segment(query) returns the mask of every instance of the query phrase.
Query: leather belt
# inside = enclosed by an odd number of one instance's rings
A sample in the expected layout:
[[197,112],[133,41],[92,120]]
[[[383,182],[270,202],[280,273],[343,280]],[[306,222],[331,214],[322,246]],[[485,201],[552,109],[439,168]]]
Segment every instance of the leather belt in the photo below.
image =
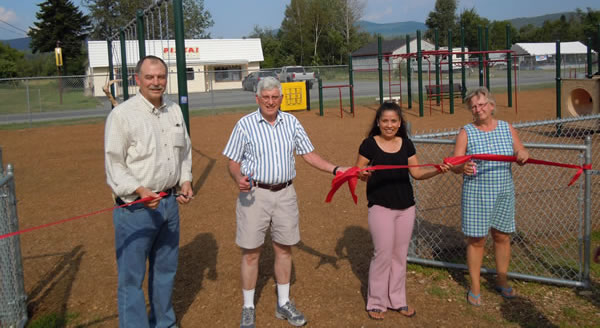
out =
[[[167,195],[162,198],[168,197],[176,193],[176,188],[174,187],[161,191],[163,192],[167,194]],[[127,203],[123,201],[120,197],[116,197],[115,200],[116,204],[120,206],[127,204]],[[141,199],[140,197],[137,197],[134,201]],[[160,192],[154,192],[158,194],[161,192],[159,191]]]
[[294,180],[290,180],[288,181],[283,183],[277,184],[267,184],[258,182],[254,182],[254,186],[258,187],[259,188],[270,190],[270,191],[275,192],[283,189],[291,185],[293,181]]

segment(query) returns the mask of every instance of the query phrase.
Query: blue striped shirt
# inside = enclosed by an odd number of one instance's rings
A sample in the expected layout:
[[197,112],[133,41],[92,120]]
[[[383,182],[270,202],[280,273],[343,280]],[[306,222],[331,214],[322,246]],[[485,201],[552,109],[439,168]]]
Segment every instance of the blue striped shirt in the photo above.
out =
[[303,155],[312,152],[314,148],[303,127],[296,117],[288,113],[279,111],[274,125],[266,121],[258,110],[245,116],[238,121],[222,154],[236,162],[241,163],[241,174],[249,176],[256,181],[269,184],[278,184],[294,179],[296,175],[294,151],[299,155]]

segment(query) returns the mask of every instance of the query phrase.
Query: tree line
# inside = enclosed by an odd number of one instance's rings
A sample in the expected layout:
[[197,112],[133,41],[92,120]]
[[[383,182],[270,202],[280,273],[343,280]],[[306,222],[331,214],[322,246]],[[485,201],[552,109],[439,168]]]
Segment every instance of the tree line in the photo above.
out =
[[[428,29],[424,36],[432,42],[435,36],[435,29],[438,29],[438,39],[440,46],[448,46],[448,30],[452,31],[452,41],[454,48],[461,45],[461,28],[464,28],[465,40],[465,46],[472,50],[479,50],[478,29],[481,25],[484,31],[487,26],[489,33],[490,50],[497,50],[506,49],[506,26],[509,25],[511,43],[526,42],[554,42],[558,39],[562,42],[573,41],[580,41],[587,45],[589,36],[592,42],[592,48],[596,51],[600,50],[600,38],[598,34],[598,26],[600,22],[600,12],[589,8],[585,11],[578,8],[573,15],[562,15],[558,20],[547,20],[539,27],[529,24],[516,29],[509,20],[492,21],[479,15],[474,7],[470,9],[465,9],[458,15],[456,14],[457,6],[457,0],[436,0],[434,8],[429,14],[426,23]],[[481,38],[485,38],[484,32]]]

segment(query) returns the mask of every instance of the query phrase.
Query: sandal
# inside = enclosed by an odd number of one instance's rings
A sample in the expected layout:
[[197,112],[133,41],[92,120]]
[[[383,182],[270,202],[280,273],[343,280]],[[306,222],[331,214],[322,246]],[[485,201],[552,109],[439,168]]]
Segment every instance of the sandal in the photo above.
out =
[[[412,308],[409,308],[409,306],[405,306],[403,307],[402,307],[395,309],[392,308],[391,310],[395,311],[406,317],[408,317],[410,318],[415,316],[416,314],[416,310]],[[411,310],[413,311],[410,311]]]
[[511,299],[515,297],[516,295],[516,293],[511,286],[507,287],[496,286],[495,289],[501,296],[507,299]]
[[368,315],[370,319],[380,321],[384,319],[384,315],[385,316],[383,311],[379,309],[370,309],[372,310],[367,310]]
[[[478,295],[473,294],[471,290],[469,290],[467,294],[467,302],[470,304],[474,306],[481,306],[481,294],[476,294]],[[474,300],[475,301],[471,301],[470,297]]]

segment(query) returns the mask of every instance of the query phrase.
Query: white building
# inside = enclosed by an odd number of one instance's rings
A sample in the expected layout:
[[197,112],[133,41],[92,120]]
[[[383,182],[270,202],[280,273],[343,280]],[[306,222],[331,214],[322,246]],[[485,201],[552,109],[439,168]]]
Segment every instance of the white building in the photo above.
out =
[[[404,39],[382,40],[382,53],[384,57],[382,63],[384,71],[388,69],[388,64],[394,69],[398,69],[398,64],[402,62],[405,64],[407,61],[395,55],[406,55],[406,40]],[[376,41],[366,45],[352,53],[352,62],[354,70],[369,69],[377,69],[378,65],[377,61],[378,49],[378,42]],[[435,50],[435,45],[423,40],[421,42],[421,50],[426,51]],[[417,38],[412,38],[409,44],[411,54],[417,52]]]
[[[526,69],[546,68],[553,69],[555,64],[556,42],[548,42],[546,43],[517,43],[512,46],[511,50],[515,51],[517,60],[521,68]],[[573,42],[560,42],[560,50],[563,66],[578,66],[585,65],[586,61],[587,46],[577,40]],[[592,50],[593,54],[596,52]]]
[[[185,40],[185,49],[188,92],[204,92],[212,90],[233,89],[242,88],[241,79],[251,71],[259,70],[260,64],[264,59],[262,51],[261,39],[211,39]],[[87,84],[95,96],[105,96],[101,88],[108,82],[109,66],[107,41],[88,41],[88,56],[89,62],[87,70],[88,79]],[[176,49],[174,40],[145,40],[145,55],[152,55],[162,58],[167,64],[169,68],[168,93],[176,93],[177,85]],[[136,84],[132,78],[135,66],[139,58],[138,41],[126,41],[127,59],[127,67],[130,78],[129,85]],[[115,79],[121,79],[121,50],[119,41],[112,41],[112,57]],[[137,88],[129,88],[129,93],[135,93]],[[122,94],[118,86],[118,95]]]

